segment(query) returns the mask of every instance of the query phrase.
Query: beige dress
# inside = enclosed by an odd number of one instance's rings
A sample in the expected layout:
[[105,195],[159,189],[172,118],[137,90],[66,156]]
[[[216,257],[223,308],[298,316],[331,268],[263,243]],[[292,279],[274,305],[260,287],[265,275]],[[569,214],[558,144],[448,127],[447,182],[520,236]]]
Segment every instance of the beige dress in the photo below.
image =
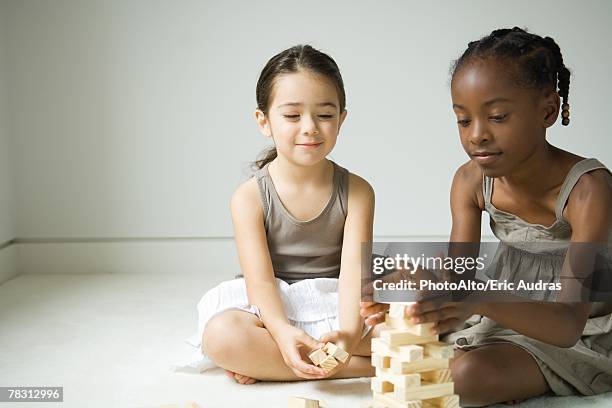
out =
[[[473,316],[462,330],[444,336],[443,340],[454,343],[457,348],[469,350],[493,343],[509,342],[521,347],[527,351],[534,357],[551,389],[556,395],[571,395],[575,394],[590,395],[612,391],[612,308],[610,303],[593,303],[592,310],[580,340],[572,348],[562,348],[533,339],[501,326],[487,317]],[[558,281],[561,269],[562,261],[545,252],[525,251],[515,244],[529,242],[537,243],[542,242],[567,246],[571,236],[571,226],[563,217],[562,213],[572,189],[582,175],[596,169],[606,169],[604,165],[594,159],[585,159],[576,164],[569,172],[560,191],[556,206],[556,221],[549,227],[529,223],[512,214],[500,210],[494,207],[491,202],[493,179],[485,177],[483,183],[485,210],[490,214],[490,224],[494,234],[500,241],[501,258],[505,267],[495,269],[493,278],[513,280],[522,279],[532,281],[536,278],[546,282]],[[612,233],[612,228],[607,242],[610,249]],[[612,176],[608,178],[612,187]]]

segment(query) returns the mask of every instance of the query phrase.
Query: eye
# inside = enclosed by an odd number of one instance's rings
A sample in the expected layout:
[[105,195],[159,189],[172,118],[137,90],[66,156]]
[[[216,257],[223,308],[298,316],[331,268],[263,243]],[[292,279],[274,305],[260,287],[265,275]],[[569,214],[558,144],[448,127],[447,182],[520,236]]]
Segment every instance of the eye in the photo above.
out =
[[335,116],[334,115],[328,114],[321,114],[323,115],[319,115],[318,114],[319,118],[326,120],[331,119]]
[[490,119],[491,120],[498,123],[505,121],[503,120],[509,115],[505,114],[500,114],[502,115],[493,115],[489,117]]
[[457,122],[459,126],[464,127],[468,127],[471,121],[472,120],[466,119],[459,119]]
[[296,114],[292,115],[285,114],[284,116],[283,114],[283,117],[289,120],[296,120],[300,118],[300,115]]

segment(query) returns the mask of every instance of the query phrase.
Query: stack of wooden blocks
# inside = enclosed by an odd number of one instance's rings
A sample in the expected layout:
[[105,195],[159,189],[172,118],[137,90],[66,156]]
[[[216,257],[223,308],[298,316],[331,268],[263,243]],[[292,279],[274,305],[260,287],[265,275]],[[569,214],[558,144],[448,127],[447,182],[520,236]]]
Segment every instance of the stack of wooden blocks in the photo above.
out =
[[376,376],[372,378],[373,403],[369,403],[368,407],[407,408],[459,408],[459,396],[455,394],[448,360],[454,355],[452,346],[438,341],[440,337],[432,332],[433,323],[415,324],[405,317],[405,310],[412,303],[392,303],[385,319],[385,326],[380,333],[380,338],[372,338],[372,364],[376,369]]

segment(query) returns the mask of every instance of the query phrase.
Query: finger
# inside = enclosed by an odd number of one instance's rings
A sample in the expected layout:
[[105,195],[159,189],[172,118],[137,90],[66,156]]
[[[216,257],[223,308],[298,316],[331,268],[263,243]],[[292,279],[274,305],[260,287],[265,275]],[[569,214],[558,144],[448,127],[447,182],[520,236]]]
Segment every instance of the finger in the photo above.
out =
[[305,332],[300,338],[299,340],[306,346],[311,349],[315,349],[322,348],[325,344],[324,342],[316,340],[307,334]]
[[389,305],[388,304],[380,303],[375,303],[365,308],[361,308],[360,310],[360,314],[362,317],[366,317],[366,318],[370,316],[378,313],[385,312],[389,309]]
[[334,331],[323,334],[319,340],[319,342],[325,344],[328,342],[332,342],[332,343],[336,342],[339,336],[339,335],[338,331]]
[[435,299],[423,300],[417,301],[408,308],[406,308],[406,314],[410,316],[418,315],[439,309],[448,306],[448,305],[443,302],[441,298],[433,298]]
[[455,317],[454,308],[450,307],[447,307],[435,310],[430,312],[424,313],[418,316],[413,316],[413,322],[417,324],[428,323],[437,323],[446,319]]
[[326,375],[326,371],[319,367],[306,363],[300,359],[292,360],[292,368],[293,368],[299,371],[303,374],[310,376],[310,378],[316,378],[321,377]]
[[450,331],[456,327],[460,322],[461,321],[457,318],[451,318],[439,322],[432,328],[433,332],[437,334],[443,333],[449,331]]
[[365,323],[370,326],[374,326],[377,324],[384,322],[386,312],[379,312],[366,318]]

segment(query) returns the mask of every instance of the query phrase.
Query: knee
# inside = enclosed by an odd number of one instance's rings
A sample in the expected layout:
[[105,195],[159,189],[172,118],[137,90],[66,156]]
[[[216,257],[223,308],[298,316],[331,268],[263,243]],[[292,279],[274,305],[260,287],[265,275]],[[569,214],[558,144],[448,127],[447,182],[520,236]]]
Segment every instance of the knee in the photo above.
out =
[[202,349],[216,364],[221,366],[232,357],[240,354],[240,350],[247,346],[245,343],[246,337],[246,329],[244,320],[235,312],[223,312],[209,320],[205,327],[202,340]]
[[463,406],[477,406],[488,405],[490,402],[489,393],[495,394],[504,381],[502,368],[495,364],[495,362],[480,354],[467,352],[459,358],[454,359],[450,365],[455,391],[460,397]]

